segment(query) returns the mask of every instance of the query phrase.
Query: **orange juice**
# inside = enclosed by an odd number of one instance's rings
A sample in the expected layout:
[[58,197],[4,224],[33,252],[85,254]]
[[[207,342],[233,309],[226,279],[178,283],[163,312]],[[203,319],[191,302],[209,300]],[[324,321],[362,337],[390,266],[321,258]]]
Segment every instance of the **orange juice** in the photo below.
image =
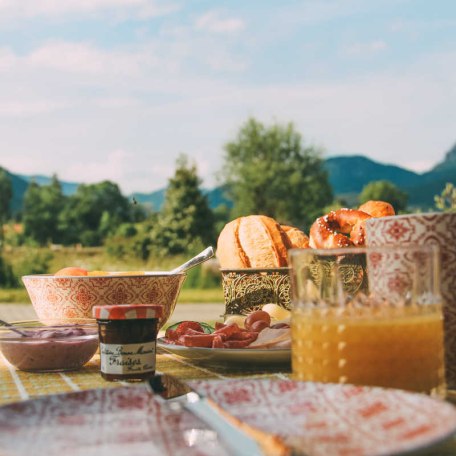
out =
[[299,308],[294,310],[292,316],[292,365],[294,378],[299,380],[370,385],[398,388],[419,392],[444,394],[443,326],[441,306],[433,306],[373,309],[369,308],[329,308],[325,309]]

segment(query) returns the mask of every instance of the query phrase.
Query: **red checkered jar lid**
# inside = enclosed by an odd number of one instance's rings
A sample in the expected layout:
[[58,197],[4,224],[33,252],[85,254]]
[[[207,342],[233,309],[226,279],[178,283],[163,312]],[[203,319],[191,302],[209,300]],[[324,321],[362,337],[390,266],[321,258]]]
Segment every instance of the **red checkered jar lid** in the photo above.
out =
[[139,319],[150,319],[162,317],[163,309],[161,305],[143,304],[123,304],[119,305],[93,306],[93,315],[96,319],[107,320],[116,320]]

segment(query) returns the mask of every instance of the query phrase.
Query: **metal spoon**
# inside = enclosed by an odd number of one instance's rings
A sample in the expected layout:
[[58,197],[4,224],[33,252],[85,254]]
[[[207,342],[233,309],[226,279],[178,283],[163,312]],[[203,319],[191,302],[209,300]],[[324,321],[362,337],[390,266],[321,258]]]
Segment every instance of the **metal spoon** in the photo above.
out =
[[14,327],[14,325],[3,320],[0,320],[0,325],[8,327],[13,331],[19,334],[24,337],[29,337],[29,335]]
[[172,273],[180,273],[188,270],[208,260],[214,256],[214,250],[212,246],[210,246],[200,253],[186,262],[170,271]]

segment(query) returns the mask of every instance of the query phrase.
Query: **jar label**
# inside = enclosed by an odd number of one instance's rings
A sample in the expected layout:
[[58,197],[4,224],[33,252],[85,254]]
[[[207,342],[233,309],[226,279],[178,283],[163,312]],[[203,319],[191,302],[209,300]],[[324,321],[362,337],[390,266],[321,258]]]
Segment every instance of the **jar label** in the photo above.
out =
[[108,374],[139,374],[155,371],[156,351],[156,341],[134,344],[108,344],[100,343],[100,350],[101,372]]

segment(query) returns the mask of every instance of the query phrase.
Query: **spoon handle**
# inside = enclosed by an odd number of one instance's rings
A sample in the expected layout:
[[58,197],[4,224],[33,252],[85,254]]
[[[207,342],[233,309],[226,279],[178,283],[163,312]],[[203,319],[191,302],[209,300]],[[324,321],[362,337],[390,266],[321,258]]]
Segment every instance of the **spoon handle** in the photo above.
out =
[[212,246],[210,246],[200,253],[194,257],[171,271],[171,273],[180,273],[185,271],[197,265],[206,261],[214,256],[214,250]]
[[20,330],[14,327],[15,326],[3,320],[0,320],[0,326],[5,326],[9,328],[10,330],[15,332],[19,334],[24,337],[25,337],[29,336]]

